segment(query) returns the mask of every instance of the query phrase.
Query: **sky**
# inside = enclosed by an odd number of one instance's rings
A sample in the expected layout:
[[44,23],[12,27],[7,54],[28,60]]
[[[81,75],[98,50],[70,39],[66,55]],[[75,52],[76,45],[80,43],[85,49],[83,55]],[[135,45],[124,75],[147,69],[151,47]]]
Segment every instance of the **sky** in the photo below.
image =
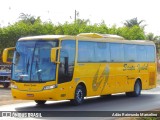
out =
[[83,19],[89,19],[91,22],[91,24],[97,23],[101,23],[103,21],[105,22],[107,26],[111,27],[111,26],[115,24],[119,27],[124,25],[122,24],[127,20],[137,17],[139,21],[144,20],[143,24],[147,25],[145,28],[146,33],[152,32],[153,33],[160,36],[160,14],[159,16],[160,8],[160,0],[1,0],[0,3],[0,27],[2,27],[6,26],[10,23],[11,24],[19,20],[20,13],[23,13],[32,15],[36,17],[40,16],[43,22],[44,21],[50,21],[54,23],[54,24],[61,23],[63,24],[66,21],[70,22],[74,21],[74,18],[75,10],[79,12],[79,16],[76,18]]

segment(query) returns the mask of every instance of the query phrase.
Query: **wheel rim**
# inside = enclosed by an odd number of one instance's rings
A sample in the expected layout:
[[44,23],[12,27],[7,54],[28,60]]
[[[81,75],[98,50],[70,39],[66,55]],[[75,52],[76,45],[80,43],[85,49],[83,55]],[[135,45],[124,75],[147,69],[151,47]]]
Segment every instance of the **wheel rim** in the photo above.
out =
[[80,89],[78,89],[77,92],[77,101],[80,102],[83,100],[83,91]]

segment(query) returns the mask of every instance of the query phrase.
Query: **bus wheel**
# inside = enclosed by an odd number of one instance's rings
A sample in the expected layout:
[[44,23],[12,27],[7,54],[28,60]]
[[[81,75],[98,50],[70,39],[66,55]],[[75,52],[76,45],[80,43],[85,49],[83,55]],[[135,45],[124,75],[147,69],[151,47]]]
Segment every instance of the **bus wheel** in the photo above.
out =
[[136,82],[134,86],[134,90],[133,93],[132,93],[134,97],[136,97],[140,95],[141,95],[141,84],[139,80],[137,81]]
[[10,83],[3,83],[3,87],[6,88],[8,88],[10,85]]
[[134,91],[132,92],[126,92],[126,96],[132,97],[136,97],[140,95],[141,93],[141,84],[139,80],[137,81],[136,82],[134,86]]
[[38,105],[42,105],[45,104],[46,100],[35,100],[35,101]]
[[75,91],[75,94],[74,99],[71,100],[71,103],[74,105],[79,105],[83,103],[84,101],[84,93],[85,95],[83,87],[80,85],[78,85]]

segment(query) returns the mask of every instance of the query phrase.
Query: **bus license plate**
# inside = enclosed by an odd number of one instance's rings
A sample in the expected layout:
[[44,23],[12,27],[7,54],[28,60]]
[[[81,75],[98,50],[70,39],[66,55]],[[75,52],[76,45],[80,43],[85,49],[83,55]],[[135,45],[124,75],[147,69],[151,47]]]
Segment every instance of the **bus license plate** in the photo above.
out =
[[27,94],[27,97],[34,97],[34,94]]

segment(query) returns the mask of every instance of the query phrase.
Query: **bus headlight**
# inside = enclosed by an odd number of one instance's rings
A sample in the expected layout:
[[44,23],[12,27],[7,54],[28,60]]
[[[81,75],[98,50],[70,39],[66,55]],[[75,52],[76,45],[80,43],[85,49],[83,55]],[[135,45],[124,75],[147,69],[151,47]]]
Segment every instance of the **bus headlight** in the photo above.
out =
[[42,89],[44,90],[47,90],[57,88],[57,85],[52,85],[50,86],[46,86]]
[[18,88],[15,84],[11,84],[11,88],[15,89],[19,89]]

